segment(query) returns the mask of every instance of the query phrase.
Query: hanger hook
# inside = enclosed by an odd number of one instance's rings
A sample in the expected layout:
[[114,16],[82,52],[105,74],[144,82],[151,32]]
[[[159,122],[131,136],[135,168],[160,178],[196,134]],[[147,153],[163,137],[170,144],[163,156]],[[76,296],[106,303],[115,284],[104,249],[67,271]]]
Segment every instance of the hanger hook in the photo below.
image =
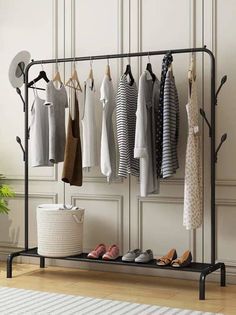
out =
[[42,71],[44,71],[43,62],[43,60],[41,60],[41,67]]
[[109,56],[107,56],[107,64],[109,67]]
[[129,54],[128,53],[127,60],[128,64],[130,64],[130,59],[131,59]]
[[92,70],[93,61],[91,56],[90,59],[90,67]]
[[58,58],[56,58],[56,71],[60,70],[59,69],[58,62]]
[[148,52],[148,61],[150,64],[150,52]]

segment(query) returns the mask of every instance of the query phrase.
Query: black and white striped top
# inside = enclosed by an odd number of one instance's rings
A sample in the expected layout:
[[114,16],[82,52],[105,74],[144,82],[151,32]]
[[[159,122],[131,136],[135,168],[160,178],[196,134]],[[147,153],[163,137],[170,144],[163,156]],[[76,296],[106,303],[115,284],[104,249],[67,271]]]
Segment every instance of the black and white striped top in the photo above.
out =
[[179,106],[178,95],[173,74],[170,68],[167,73],[164,86],[163,107],[163,139],[162,162],[162,177],[166,178],[174,175],[179,166],[178,162],[177,153],[178,132],[179,124]]
[[138,92],[137,87],[135,81],[131,86],[129,83],[125,74],[121,76],[120,82],[118,87],[117,98],[116,119],[117,131],[117,135],[119,154],[119,163],[118,176],[127,177],[127,174],[131,174],[135,176],[139,176],[139,160],[134,158],[135,131],[136,123],[136,118],[137,102]]
[[161,174],[162,157],[163,141],[163,110],[164,92],[164,88],[166,76],[167,71],[173,60],[173,56],[169,53],[164,56],[162,63],[162,70],[160,84],[160,90],[159,107],[156,116],[156,168],[157,178],[160,178]]

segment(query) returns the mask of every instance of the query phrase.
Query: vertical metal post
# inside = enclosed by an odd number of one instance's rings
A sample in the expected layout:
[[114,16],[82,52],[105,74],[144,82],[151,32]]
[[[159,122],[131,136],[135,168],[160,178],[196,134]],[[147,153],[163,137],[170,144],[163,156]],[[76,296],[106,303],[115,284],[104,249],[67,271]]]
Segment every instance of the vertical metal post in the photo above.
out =
[[206,275],[205,273],[201,273],[200,275],[199,284],[199,300],[205,300],[205,281]]
[[215,265],[216,251],[216,228],[215,223],[216,225],[215,212],[215,104],[215,58],[212,52],[208,51],[209,54],[211,58],[211,263]]
[[40,268],[45,268],[45,257],[40,257]]
[[26,66],[25,75],[25,83],[24,81],[25,87],[25,166],[24,164],[25,172],[24,184],[25,194],[24,198],[25,214],[25,241],[24,239],[25,245],[25,250],[28,250],[29,245],[29,241],[28,237],[29,233],[29,220],[28,216],[29,216],[28,212],[29,206],[29,194],[28,189],[29,185],[28,180],[29,182],[28,165],[28,160],[29,156],[28,151],[28,142],[29,138],[28,129],[28,72],[29,68],[27,67]]
[[220,282],[222,287],[225,287],[226,285],[226,268],[224,263],[222,263],[221,266],[221,278]]

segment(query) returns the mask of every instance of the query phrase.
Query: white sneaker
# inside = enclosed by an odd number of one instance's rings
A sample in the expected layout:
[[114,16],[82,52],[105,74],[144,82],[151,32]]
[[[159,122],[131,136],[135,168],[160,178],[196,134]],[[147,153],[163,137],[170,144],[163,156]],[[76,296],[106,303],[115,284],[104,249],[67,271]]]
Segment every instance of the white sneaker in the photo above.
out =
[[147,251],[141,253],[136,259],[135,257],[135,262],[140,263],[147,263],[151,261],[152,259],[153,261],[153,253],[151,249],[150,249],[146,250]]
[[133,262],[134,262],[137,257],[141,254],[141,250],[139,249],[134,249],[136,250],[132,250],[128,251],[124,256],[123,254],[122,261]]

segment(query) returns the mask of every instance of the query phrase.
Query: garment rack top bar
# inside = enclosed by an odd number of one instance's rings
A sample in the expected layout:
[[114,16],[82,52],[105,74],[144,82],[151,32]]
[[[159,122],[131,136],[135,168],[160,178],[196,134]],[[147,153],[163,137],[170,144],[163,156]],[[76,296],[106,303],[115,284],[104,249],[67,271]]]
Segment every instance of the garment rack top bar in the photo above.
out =
[[138,52],[134,53],[122,53],[118,54],[102,55],[87,56],[81,57],[60,58],[44,60],[31,61],[26,68],[26,72],[28,72],[29,68],[34,65],[39,64],[43,64],[64,63],[68,62],[87,61],[92,60],[113,59],[125,58],[134,57],[150,56],[155,55],[163,55],[168,53],[175,54],[188,53],[203,52],[208,53],[214,60],[214,56],[212,52],[204,46],[204,47],[193,48],[177,49],[171,49],[155,51]]

